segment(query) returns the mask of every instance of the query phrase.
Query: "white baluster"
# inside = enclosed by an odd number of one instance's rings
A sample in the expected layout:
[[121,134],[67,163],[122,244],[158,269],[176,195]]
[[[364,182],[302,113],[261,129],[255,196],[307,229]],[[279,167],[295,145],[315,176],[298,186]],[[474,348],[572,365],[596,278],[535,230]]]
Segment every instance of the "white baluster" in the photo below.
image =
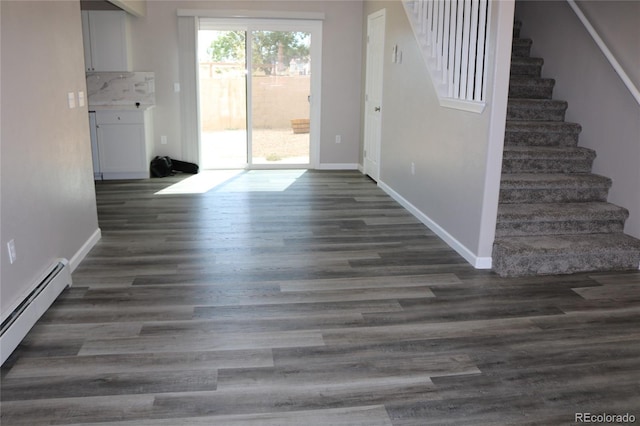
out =
[[477,84],[476,77],[476,58],[478,34],[478,0],[471,0],[471,8],[469,40],[469,58],[467,76],[467,89],[465,98],[469,100],[473,100],[475,84]]
[[489,3],[485,0],[480,0],[479,30],[478,35],[478,42],[476,74],[476,81],[475,94],[473,99],[477,101],[485,101],[486,74],[486,69],[487,65],[485,61],[485,52],[487,28],[487,19]]

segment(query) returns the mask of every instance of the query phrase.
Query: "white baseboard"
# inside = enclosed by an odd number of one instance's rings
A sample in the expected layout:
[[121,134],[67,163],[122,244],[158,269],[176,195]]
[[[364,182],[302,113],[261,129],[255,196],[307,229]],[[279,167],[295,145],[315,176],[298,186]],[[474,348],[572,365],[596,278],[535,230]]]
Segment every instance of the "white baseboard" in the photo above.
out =
[[386,193],[405,208],[426,226],[437,235],[454,250],[459,254],[476,269],[491,269],[492,261],[492,257],[480,257],[475,254],[439,225],[407,200],[383,182],[379,180],[378,186]]
[[319,170],[358,170],[358,166],[359,167],[357,163],[320,163],[317,168]]
[[82,246],[74,255],[70,260],[69,264],[71,272],[75,271],[75,270],[83,259],[84,259],[89,252],[101,238],[101,229],[97,228],[90,238],[85,242]]

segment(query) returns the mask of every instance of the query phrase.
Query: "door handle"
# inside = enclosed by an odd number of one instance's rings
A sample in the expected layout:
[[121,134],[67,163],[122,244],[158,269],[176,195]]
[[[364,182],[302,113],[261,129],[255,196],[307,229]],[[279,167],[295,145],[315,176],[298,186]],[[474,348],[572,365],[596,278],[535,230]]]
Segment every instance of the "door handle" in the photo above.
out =
[[374,112],[380,112],[381,108],[379,106],[374,108]]

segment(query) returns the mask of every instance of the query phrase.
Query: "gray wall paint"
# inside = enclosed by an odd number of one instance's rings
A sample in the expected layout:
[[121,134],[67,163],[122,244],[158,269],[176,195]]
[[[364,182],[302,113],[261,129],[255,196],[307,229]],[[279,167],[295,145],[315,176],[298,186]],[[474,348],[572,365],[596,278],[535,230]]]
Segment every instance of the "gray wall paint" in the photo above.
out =
[[[487,106],[481,114],[445,108],[440,105],[402,4],[397,1],[366,1],[365,6],[365,29],[368,15],[382,8],[386,8],[386,28],[383,103],[381,165],[380,181],[394,190],[477,257],[490,257],[494,234],[503,139],[510,42],[510,34],[503,48],[507,50],[502,77],[495,86],[494,65],[497,50],[495,44],[490,47],[489,92]],[[490,126],[493,108],[495,113],[502,116],[502,131],[492,136]],[[391,63],[391,49],[396,43],[403,54],[402,64]],[[492,40],[496,41],[498,25],[494,22]],[[415,176],[410,173],[410,163],[415,162]],[[513,15],[506,17],[509,33]],[[502,99],[494,99],[496,86]]]
[[[93,178],[87,108],[68,109],[67,104],[67,92],[86,91],[79,1],[49,2],[1,1],[1,16],[1,201],[0,255],[1,263],[1,307],[2,313],[25,293],[58,257],[73,258],[98,229]],[[6,245],[11,238],[15,240],[18,261],[12,265],[8,261]]]
[[[564,2],[523,1],[517,3],[516,16],[523,21],[522,35],[533,39],[532,55],[544,57],[543,76],[556,79],[555,98],[567,100],[569,104],[566,120],[581,123],[583,130],[580,137],[579,145],[597,150],[593,171],[613,179],[613,185],[609,193],[609,201],[630,210],[630,216],[625,225],[625,232],[640,239],[640,120],[640,107],[629,92],[569,6]],[[590,12],[608,10],[597,18],[597,27],[616,28],[623,32],[614,37],[609,37],[611,42],[618,41],[609,48],[619,56],[619,62],[638,61],[640,7],[630,7],[624,2],[606,1],[596,5],[579,4],[588,7]],[[638,72],[637,64],[633,71]]]
[[[320,163],[331,164],[357,164],[359,156],[360,128],[360,99],[362,2],[358,0],[341,1],[161,1],[148,2],[146,18],[130,18],[133,55],[133,69],[139,71],[156,71],[156,100],[154,133],[156,137],[155,146],[156,153],[181,158],[180,124],[180,93],[174,93],[174,83],[179,81],[177,17],[177,9],[254,10],[324,12],[326,17],[323,28],[322,120],[320,150]],[[160,145],[160,135],[168,135],[168,145]],[[334,137],[338,134],[342,136],[342,143],[336,145]]]
[[609,0],[605,1],[581,0],[576,2],[612,52],[636,87],[640,88],[640,1],[621,1]]

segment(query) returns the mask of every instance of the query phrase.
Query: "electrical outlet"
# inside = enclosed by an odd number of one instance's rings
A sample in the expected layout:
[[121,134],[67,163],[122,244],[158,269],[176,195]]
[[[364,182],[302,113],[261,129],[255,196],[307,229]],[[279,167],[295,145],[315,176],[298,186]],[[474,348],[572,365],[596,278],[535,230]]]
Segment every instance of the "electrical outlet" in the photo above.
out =
[[411,175],[415,175],[415,163],[413,162],[412,161],[410,167]]
[[166,135],[162,135],[160,139],[161,139],[161,144],[167,144],[167,137]]
[[342,143],[341,142],[341,135],[336,135],[335,139],[335,143],[338,144]]
[[14,239],[12,239],[7,243],[7,247],[9,258],[10,264],[13,264],[16,260],[17,258]]

